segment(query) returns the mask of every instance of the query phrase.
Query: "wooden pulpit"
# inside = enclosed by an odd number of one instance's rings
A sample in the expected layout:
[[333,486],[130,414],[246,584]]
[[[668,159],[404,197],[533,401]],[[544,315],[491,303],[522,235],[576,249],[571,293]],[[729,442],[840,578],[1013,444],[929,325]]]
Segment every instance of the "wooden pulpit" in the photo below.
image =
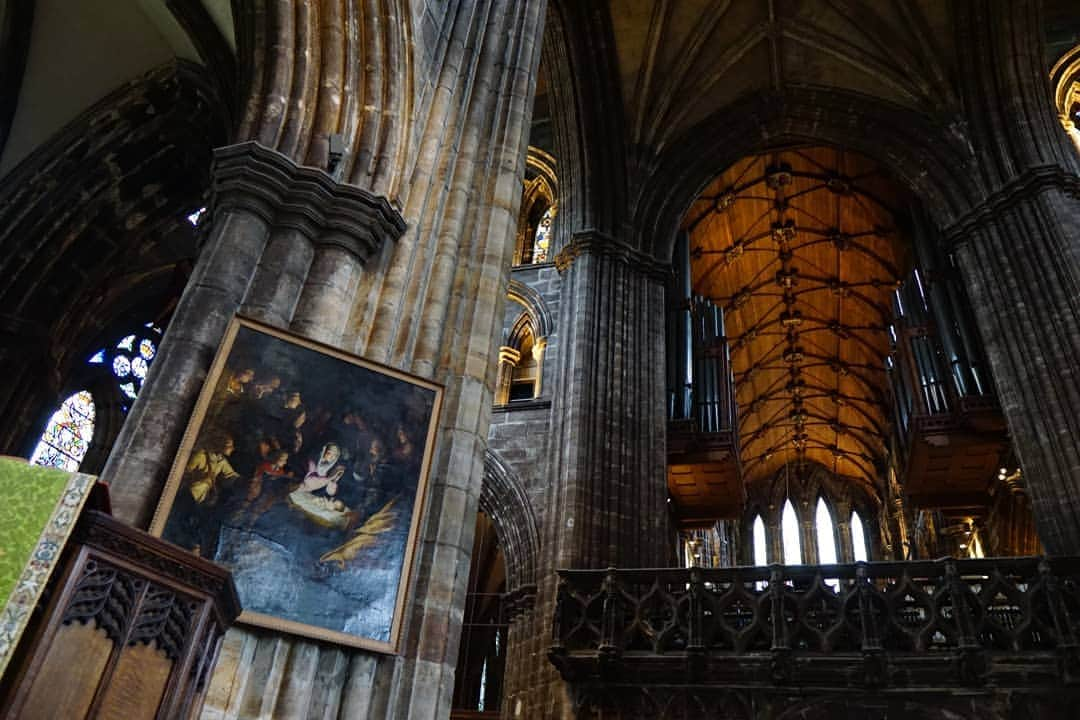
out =
[[63,556],[5,674],[0,689],[0,718],[30,720],[93,718],[129,720],[191,718],[199,713],[224,631],[239,614],[239,604],[230,574],[224,569],[139,530],[127,526],[96,510],[85,510],[63,550]]

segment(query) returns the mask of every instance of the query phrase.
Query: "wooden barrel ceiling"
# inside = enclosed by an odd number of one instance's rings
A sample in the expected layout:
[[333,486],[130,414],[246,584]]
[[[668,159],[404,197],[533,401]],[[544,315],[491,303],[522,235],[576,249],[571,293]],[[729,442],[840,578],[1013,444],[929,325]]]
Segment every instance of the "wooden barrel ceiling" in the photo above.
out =
[[693,291],[723,307],[736,390],[741,462],[745,482],[771,475],[789,462],[814,461],[840,475],[852,476],[876,485],[885,449],[890,412],[885,363],[891,347],[892,297],[907,266],[906,244],[897,238],[893,208],[900,206],[901,192],[870,160],[832,148],[806,148],[764,154],[739,161],[708,186],[690,208],[684,226],[690,235]]

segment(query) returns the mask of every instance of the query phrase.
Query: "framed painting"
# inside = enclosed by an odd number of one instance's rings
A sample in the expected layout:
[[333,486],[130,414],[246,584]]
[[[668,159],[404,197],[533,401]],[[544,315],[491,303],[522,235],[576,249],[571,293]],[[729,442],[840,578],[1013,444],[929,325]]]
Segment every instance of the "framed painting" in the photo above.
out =
[[435,384],[243,318],[236,318],[230,325],[196,405],[152,523],[151,532],[232,570],[243,609],[240,622],[383,652],[396,652],[411,563],[414,556],[443,389]]

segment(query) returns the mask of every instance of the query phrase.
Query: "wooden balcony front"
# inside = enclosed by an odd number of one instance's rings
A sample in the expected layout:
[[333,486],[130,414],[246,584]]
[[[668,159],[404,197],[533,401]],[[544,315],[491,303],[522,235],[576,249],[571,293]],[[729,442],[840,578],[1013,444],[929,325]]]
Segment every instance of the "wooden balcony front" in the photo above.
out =
[[568,683],[610,690],[627,682],[649,687],[708,687],[810,693],[849,691],[911,694],[940,692],[944,688],[959,691],[1080,692],[1080,558],[1011,558],[1003,559],[857,563],[848,565],[747,567],[722,569],[563,570],[561,577],[549,657]]
[[1003,455],[1009,447],[1004,418],[993,396],[955,398],[947,412],[921,414],[912,417],[908,430],[908,447],[905,488],[915,507],[977,511],[989,503],[988,489],[996,474]]
[[714,521],[721,518],[737,517],[742,508],[743,494],[736,436],[734,431],[728,429],[712,432],[701,432],[695,420],[677,420],[668,422],[667,451],[667,477],[669,494],[672,500],[674,513],[681,522],[689,524],[700,521]]

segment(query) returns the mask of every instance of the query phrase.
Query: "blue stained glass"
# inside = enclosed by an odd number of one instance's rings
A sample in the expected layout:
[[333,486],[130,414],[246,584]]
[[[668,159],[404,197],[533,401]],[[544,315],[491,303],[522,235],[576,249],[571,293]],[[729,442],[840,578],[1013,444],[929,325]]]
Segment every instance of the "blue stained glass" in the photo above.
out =
[[140,342],[139,349],[140,354],[147,362],[153,359],[156,353],[156,345],[150,340],[145,338]]
[[130,375],[132,369],[130,360],[126,356],[118,355],[113,359],[113,370],[115,375],[120,378],[124,378]]
[[121,390],[131,399],[135,399],[137,394],[136,389],[133,382],[129,382],[120,385]]
[[133,349],[135,339],[135,335],[128,335],[119,342],[116,347],[123,350],[132,351]]
[[100,364],[104,363],[105,359],[105,350],[101,349],[94,354],[88,361],[89,363],[94,364]]
[[148,368],[148,365],[146,361],[143,357],[139,356],[134,358],[131,362],[131,371],[133,375],[141,381],[145,379]]

